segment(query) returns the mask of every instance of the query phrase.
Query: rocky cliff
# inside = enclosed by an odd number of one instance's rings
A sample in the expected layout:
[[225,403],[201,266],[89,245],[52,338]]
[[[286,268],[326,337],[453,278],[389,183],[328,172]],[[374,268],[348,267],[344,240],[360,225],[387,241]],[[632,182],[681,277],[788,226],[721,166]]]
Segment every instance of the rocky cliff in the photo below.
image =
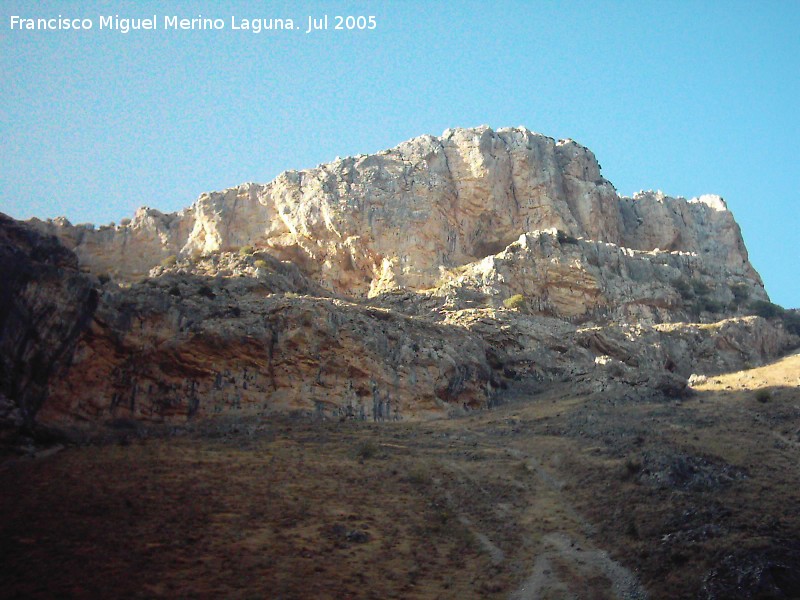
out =
[[63,247],[55,237],[44,236],[0,213],[0,431],[9,425],[14,428],[30,425],[47,395],[48,386],[52,384],[54,375],[67,365],[80,335],[90,322],[99,301],[94,278],[80,273],[75,255]]
[[680,251],[699,256],[706,269],[744,281],[754,294],[763,294],[763,285],[750,263],[738,227],[722,199],[709,195],[686,201],[650,192],[620,199],[612,185],[601,176],[599,164],[592,152],[571,140],[556,141],[523,128],[494,130],[483,128],[446,130],[441,137],[422,136],[375,155],[350,157],[307,170],[285,172],[269,184],[247,184],[221,192],[204,194],[189,208],[172,215],[142,207],[131,221],[114,227],[72,226],[62,219],[36,225],[59,236],[90,270],[124,279],[141,278],[168,256],[192,258],[251,245],[280,259],[292,261],[323,287],[350,295],[372,295],[397,287],[418,290],[432,287],[439,279],[441,269],[467,264],[501,251],[525,232],[554,228],[570,236],[658,254]]
[[620,199],[590,151],[570,140],[559,141],[522,129],[448,129],[441,137],[423,136],[376,155],[346,158],[311,170],[286,172],[269,184],[252,184],[204,195],[187,210],[167,215],[146,207],[117,227],[74,226],[63,220],[3,221],[2,391],[7,414],[27,414],[49,424],[97,423],[125,417],[154,422],[293,411],[325,418],[386,420],[416,418],[472,410],[535,394],[553,381],[573,382],[576,390],[612,389],[627,397],[685,394],[690,373],[717,373],[772,358],[800,341],[775,321],[749,315],[752,303],[768,300],[759,276],[750,265],[738,226],[720,198],[706,195],[689,201],[651,192]]

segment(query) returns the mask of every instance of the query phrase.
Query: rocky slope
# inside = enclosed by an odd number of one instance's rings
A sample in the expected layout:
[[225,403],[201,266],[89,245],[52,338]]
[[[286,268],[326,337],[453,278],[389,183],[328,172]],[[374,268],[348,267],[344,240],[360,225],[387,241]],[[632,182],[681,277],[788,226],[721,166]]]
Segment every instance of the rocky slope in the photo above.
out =
[[800,341],[777,321],[748,316],[751,303],[768,300],[759,277],[750,264],[736,223],[721,198],[677,199],[650,192],[622,199],[603,177],[593,153],[570,140],[558,142],[520,128],[495,131],[482,127],[417,138],[377,155],[347,158],[306,171],[284,173],[267,185],[250,184],[202,196],[192,207],[169,216],[145,207],[129,222],[113,227],[72,226],[63,219],[22,224],[3,218],[2,391],[7,422],[36,415],[41,423],[68,425],[132,418],[152,422],[179,422],[218,415],[260,415],[290,411],[330,418],[384,420],[417,418],[483,408],[530,395],[557,381],[571,383],[576,391],[613,390],[622,397],[681,396],[690,373],[716,373],[773,358]]

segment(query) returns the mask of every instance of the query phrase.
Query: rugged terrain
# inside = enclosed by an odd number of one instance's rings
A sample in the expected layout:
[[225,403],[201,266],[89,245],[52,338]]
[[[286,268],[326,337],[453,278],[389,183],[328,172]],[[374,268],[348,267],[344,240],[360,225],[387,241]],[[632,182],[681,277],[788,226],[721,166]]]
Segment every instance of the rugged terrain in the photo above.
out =
[[[6,404],[27,420],[61,426],[129,418],[158,422],[224,414],[259,415],[291,411],[382,421],[456,413],[501,404],[507,391],[566,380],[585,388],[628,387],[619,393],[681,395],[691,373],[712,374],[773,358],[798,343],[797,337],[753,307],[769,304],[762,282],[750,264],[738,226],[721,198],[710,195],[688,200],[651,192],[619,198],[589,150],[570,140],[558,141],[522,128],[497,130],[482,127],[446,131],[441,137],[423,136],[376,155],[346,158],[311,170],[284,173],[268,185],[252,184],[204,195],[187,210],[167,215],[146,208],[116,227],[73,226],[64,220],[0,223],[7,229],[6,262],[22,264],[25,275],[5,292],[15,318],[9,320]],[[19,378],[15,366],[37,352],[48,372]],[[77,256],[55,268],[38,247],[62,246],[58,255]],[[41,288],[56,268],[64,274],[64,293]],[[15,247],[15,237],[27,236],[28,252]]]
[[129,422],[116,424],[116,439],[5,462],[0,469],[0,485],[16,492],[0,494],[1,584],[4,597],[47,598],[160,597],[385,598],[796,598],[800,593],[800,474],[796,461],[800,440],[800,354],[767,366],[707,379],[684,401],[627,399],[601,392],[577,396],[566,383],[493,409],[453,419],[381,423],[289,417],[229,419],[209,430],[200,425],[181,428],[168,434]]
[[[792,597],[798,593],[797,453],[798,411],[797,357],[757,370],[800,346],[800,316],[770,303],[732,215],[720,197],[672,198],[655,191],[622,198],[603,176],[592,152],[570,140],[557,141],[525,130],[481,127],[416,138],[389,150],[280,175],[276,180],[203,195],[192,207],[170,215],[145,207],[117,226],[72,225],[64,219],[21,223],[0,214],[0,435],[6,454],[42,457],[5,460],[3,488],[31,491],[3,496],[4,582],[12,596],[129,596],[420,597]],[[52,560],[70,567],[42,581]]]

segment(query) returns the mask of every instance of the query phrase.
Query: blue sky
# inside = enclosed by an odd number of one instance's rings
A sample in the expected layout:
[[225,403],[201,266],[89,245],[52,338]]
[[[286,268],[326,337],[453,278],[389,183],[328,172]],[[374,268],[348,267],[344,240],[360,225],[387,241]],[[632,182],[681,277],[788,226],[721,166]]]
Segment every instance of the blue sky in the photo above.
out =
[[[747,246],[773,300],[785,306],[800,306],[800,221],[798,177],[800,126],[800,2],[412,2],[21,2],[0,0],[0,50],[3,159],[0,163],[0,210],[18,218],[67,216],[73,222],[107,223],[131,216],[141,204],[171,211],[190,205],[200,193],[252,181],[267,182],[286,169],[311,167],[339,156],[374,152],[423,133],[439,134],[448,127],[487,124],[495,128],[520,125],[557,138],[570,137],[591,148],[621,195],[648,188],[688,197],[709,193],[722,194],[742,228]],[[100,15],[223,17],[224,31],[140,31],[127,34],[97,30]],[[375,15],[378,27],[373,31],[304,33],[308,16],[326,15]],[[92,18],[92,31],[10,31],[10,16]],[[293,18],[303,30],[254,33],[230,30],[230,18]]]

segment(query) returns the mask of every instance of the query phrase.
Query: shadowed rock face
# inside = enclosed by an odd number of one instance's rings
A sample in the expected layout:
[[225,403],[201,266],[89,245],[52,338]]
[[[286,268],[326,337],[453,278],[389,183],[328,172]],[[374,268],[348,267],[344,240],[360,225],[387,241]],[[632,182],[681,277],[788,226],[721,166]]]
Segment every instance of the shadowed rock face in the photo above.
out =
[[178,422],[221,415],[259,415],[296,411],[321,417],[385,420],[419,418],[487,407],[556,381],[573,383],[576,390],[616,390],[623,396],[682,395],[690,373],[716,373],[773,358],[799,341],[777,323],[745,315],[749,302],[768,299],[757,273],[750,266],[738,227],[720,197],[705,196],[688,201],[650,192],[619,199],[591,152],[570,140],[559,142],[520,128],[495,130],[482,127],[417,138],[377,155],[348,158],[305,171],[285,173],[267,185],[250,184],[202,196],[191,208],[169,215],[142,208],[128,224],[115,227],[72,226],[63,220],[22,224],[4,217],[0,222],[1,418],[17,425],[26,419],[51,424],[97,423],[124,417],[153,422]]
[[30,423],[47,395],[47,390],[59,368],[67,364],[78,338],[91,321],[97,303],[96,278],[78,273],[78,259],[53,236],[44,236],[0,213],[0,424],[16,426]]

